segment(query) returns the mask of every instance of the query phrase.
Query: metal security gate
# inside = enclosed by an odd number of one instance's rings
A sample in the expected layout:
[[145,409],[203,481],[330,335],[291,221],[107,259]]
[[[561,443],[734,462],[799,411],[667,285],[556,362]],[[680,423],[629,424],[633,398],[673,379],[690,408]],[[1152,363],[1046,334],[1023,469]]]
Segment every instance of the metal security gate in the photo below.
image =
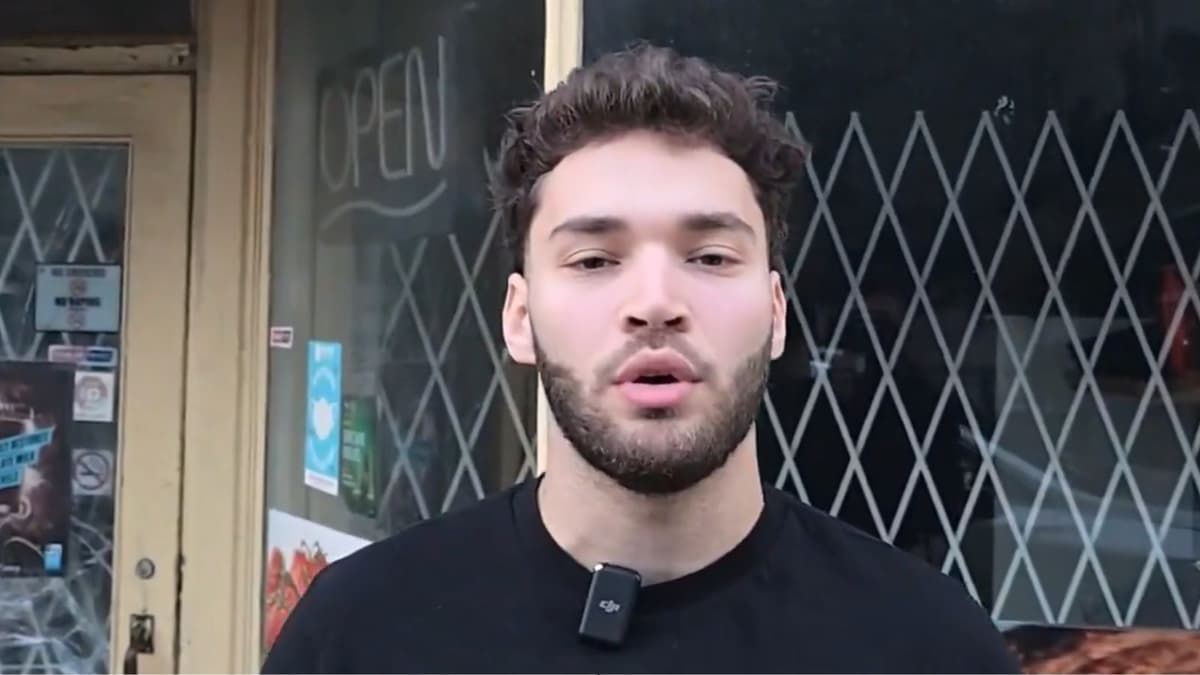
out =
[[[502,246],[498,236],[499,217],[492,217],[480,237],[451,234],[427,236],[410,245],[388,244],[381,276],[401,291],[389,308],[382,335],[389,362],[381,373],[381,408],[385,439],[397,456],[382,501],[393,505],[388,517],[398,519],[391,526],[402,526],[406,520],[425,519],[476,500],[512,482],[521,482],[530,476],[536,464],[532,435],[525,426],[534,405],[528,395],[532,373],[509,362],[497,322],[503,301]],[[515,446],[507,450],[493,447],[498,443]]]
[[[774,378],[759,430],[767,479],[891,542],[907,536],[904,546],[960,579],[999,621],[1200,627],[1200,581],[1194,564],[1200,535],[1200,486],[1196,333],[1200,263],[1200,129],[1195,109],[1186,111],[1165,143],[1140,143],[1124,112],[1114,114],[1096,154],[1083,159],[1054,111],[1047,113],[1031,148],[1016,148],[1004,139],[1004,105],[980,115],[963,153],[947,153],[924,114],[916,112],[891,171],[884,167],[858,114],[852,114],[839,143],[824,138],[825,167],[809,166],[808,223],[795,220],[788,294],[806,368],[792,366]],[[925,190],[939,190],[945,205],[934,210],[900,207],[913,172]],[[989,215],[965,212],[968,192],[1003,190],[1010,205]],[[844,195],[839,208],[832,196],[852,173],[877,193]],[[1173,281],[1170,304],[1147,283],[1146,264]],[[904,372],[926,373],[927,396],[916,405]],[[1113,210],[1110,189],[1115,179],[1130,207]],[[881,417],[891,417],[885,439],[877,433]],[[1024,287],[1018,310],[1010,298],[1014,287]]]

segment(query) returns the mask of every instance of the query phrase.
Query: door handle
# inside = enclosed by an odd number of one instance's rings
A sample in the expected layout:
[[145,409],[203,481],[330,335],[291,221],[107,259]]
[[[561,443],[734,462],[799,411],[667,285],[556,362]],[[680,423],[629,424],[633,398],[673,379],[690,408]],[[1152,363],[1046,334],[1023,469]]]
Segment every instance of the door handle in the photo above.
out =
[[154,616],[150,614],[135,614],[130,616],[130,641],[125,653],[123,673],[136,674],[138,670],[138,654],[154,654]]

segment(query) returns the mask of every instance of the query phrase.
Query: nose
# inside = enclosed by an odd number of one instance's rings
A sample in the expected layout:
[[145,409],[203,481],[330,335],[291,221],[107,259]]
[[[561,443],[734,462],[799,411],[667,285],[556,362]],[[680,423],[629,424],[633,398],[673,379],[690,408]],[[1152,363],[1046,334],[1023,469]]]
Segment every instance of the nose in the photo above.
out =
[[666,331],[685,332],[690,329],[690,312],[679,288],[678,273],[666,256],[647,255],[635,265],[628,276],[630,281],[627,292],[628,299],[622,312],[625,331],[629,333]]

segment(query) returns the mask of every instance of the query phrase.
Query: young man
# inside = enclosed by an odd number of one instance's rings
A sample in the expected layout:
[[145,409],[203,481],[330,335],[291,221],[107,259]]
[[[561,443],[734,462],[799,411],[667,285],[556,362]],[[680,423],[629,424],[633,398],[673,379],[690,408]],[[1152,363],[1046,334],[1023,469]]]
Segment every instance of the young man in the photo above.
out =
[[419,525],[336,563],[320,575],[289,619],[264,667],[267,672],[1000,672],[1020,669],[986,614],[955,582],[918,560],[762,484],[756,462],[754,425],[771,362],[783,352],[786,305],[780,261],[788,201],[805,161],[805,151],[765,109],[772,83],[725,72],[667,50],[642,47],[600,59],[533,104],[514,111],[502,149],[495,198],[506,222],[515,264],[503,313],[503,332],[511,358],[538,368],[552,412],[544,476],[465,509]]

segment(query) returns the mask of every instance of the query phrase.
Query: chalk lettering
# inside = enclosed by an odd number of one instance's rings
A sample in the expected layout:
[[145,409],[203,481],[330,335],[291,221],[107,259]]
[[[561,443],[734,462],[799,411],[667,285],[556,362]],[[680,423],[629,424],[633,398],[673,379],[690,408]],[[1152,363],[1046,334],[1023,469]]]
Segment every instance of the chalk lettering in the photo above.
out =
[[[319,117],[322,121],[321,132],[318,139],[319,144],[318,153],[321,176],[326,186],[332,191],[339,191],[345,186],[351,172],[352,158],[349,144],[343,144],[338,172],[335,176],[331,170],[329,141],[334,138],[349,138],[352,134],[351,105],[347,94],[344,89],[332,87],[322,90]],[[340,134],[326,133],[326,125],[341,126]]]
[[[359,156],[360,149],[358,138],[367,135],[376,128],[376,111],[377,107],[375,103],[379,98],[379,86],[376,72],[368,68],[358,70],[354,81],[351,98],[351,116],[354,126],[354,139],[350,144],[350,151],[354,178],[353,184],[356,189],[361,186],[361,162]],[[363,106],[368,116],[366,120],[361,120],[361,113],[358,105],[363,100],[362,85],[369,85],[370,92],[367,104]]]
[[410,217],[431,207],[446,189],[446,179],[441,176],[448,154],[448,109],[449,71],[446,39],[439,35],[432,44],[407,46],[323,82],[318,98],[317,157],[323,228],[351,211],[365,210],[388,218]]

